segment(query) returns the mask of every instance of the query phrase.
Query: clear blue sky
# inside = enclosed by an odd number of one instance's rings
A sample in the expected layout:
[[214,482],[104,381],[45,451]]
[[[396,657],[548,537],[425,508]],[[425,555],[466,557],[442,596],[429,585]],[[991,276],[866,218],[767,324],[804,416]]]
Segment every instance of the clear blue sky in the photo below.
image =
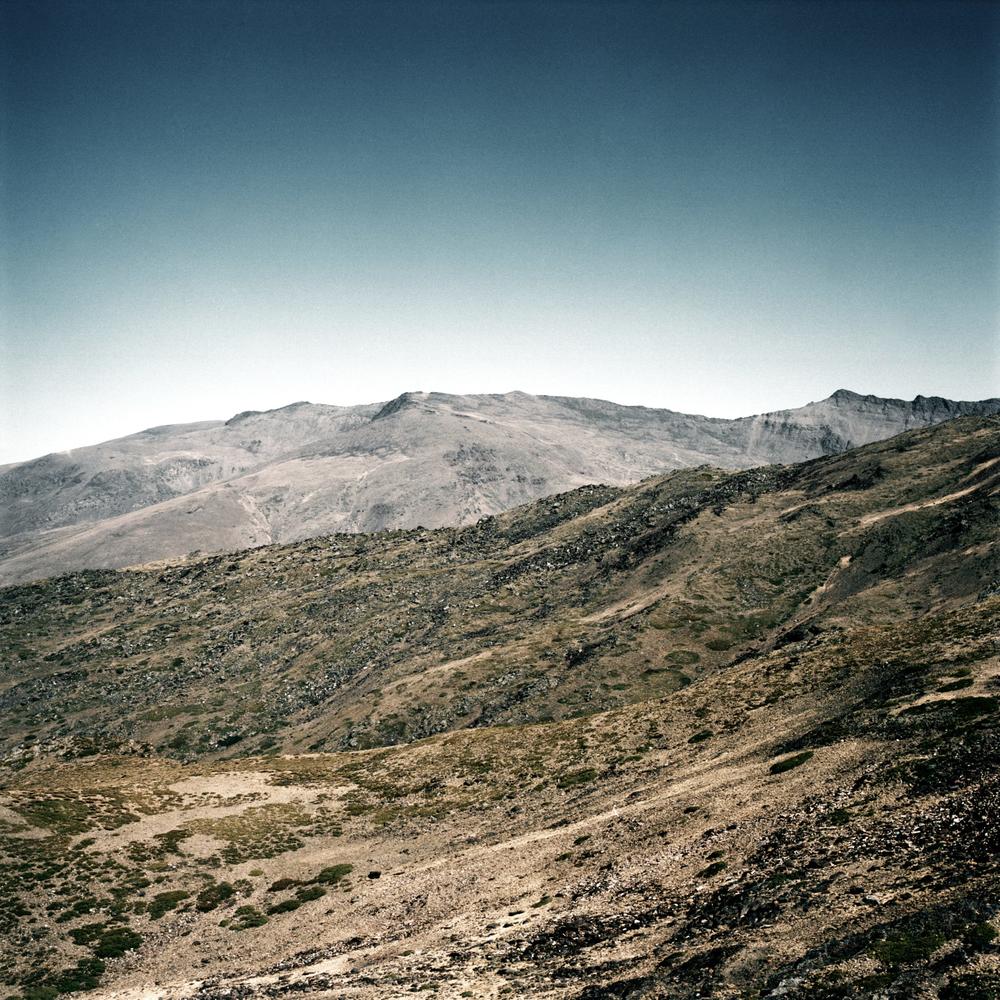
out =
[[389,398],[404,390],[556,392],[728,416],[800,404],[841,387],[909,398],[918,393],[974,398],[1000,394],[998,305],[1000,10],[987,3],[421,3],[7,0],[1,7],[0,461],[14,461],[168,422],[221,417],[299,400],[349,403]]

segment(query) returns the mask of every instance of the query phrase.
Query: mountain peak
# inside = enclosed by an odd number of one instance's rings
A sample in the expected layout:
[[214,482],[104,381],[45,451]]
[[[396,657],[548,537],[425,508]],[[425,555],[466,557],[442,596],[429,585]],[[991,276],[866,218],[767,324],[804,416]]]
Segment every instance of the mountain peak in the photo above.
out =
[[427,395],[420,391],[405,391],[398,396],[383,405],[379,411],[371,418],[373,422],[387,417],[419,401],[419,400]]
[[411,392],[403,392],[398,396],[384,404],[378,412],[371,418],[373,422],[386,418],[397,412],[410,403],[411,399]]
[[297,401],[280,407],[262,411],[260,410],[251,410],[241,411],[225,421],[225,426],[232,426],[252,417],[270,414],[286,412],[313,405],[308,401]]

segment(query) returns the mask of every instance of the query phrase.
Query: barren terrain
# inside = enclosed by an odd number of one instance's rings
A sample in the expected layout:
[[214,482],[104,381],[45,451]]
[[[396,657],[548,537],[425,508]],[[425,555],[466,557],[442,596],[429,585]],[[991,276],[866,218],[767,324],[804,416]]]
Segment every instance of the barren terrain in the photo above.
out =
[[1000,419],[964,418],[812,462],[732,473],[706,467],[669,473],[626,488],[586,486],[462,528],[339,535],[121,572],[88,572],[0,590],[2,737],[0,936],[6,994],[39,1000],[71,992],[121,998],[407,997],[724,998],[996,997],[1000,989],[998,715],[1000,692]]

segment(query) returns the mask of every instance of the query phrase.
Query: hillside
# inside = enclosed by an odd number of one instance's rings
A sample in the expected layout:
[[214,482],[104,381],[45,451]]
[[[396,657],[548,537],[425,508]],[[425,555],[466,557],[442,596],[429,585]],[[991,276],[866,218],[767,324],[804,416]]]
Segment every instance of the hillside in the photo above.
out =
[[1000,988],[997,881],[1000,870],[1000,417],[962,418],[812,462],[733,473],[705,467],[671,472],[626,488],[585,486],[462,528],[342,534],[138,570],[85,572],[0,591],[2,745],[0,945],[8,994],[38,1000],[82,990],[117,998],[401,997],[425,991],[441,997],[692,998],[996,997]]
[[1000,412],[1000,399],[966,404],[925,396],[909,402],[841,392],[800,408],[731,421],[592,400],[528,395],[454,396],[437,393],[406,393],[389,403],[344,408],[300,402],[274,411],[241,413],[226,421],[159,427],[129,437],[0,469],[0,583],[18,582],[82,568],[122,567],[201,552],[229,551],[270,543],[292,541],[329,533],[468,524],[533,500],[591,483],[626,485],[667,470],[704,464],[730,469],[800,461],[844,450],[953,417]]

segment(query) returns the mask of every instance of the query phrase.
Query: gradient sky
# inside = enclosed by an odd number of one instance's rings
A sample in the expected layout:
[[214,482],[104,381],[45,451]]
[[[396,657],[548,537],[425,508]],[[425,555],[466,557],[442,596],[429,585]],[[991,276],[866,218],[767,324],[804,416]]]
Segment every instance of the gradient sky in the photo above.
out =
[[0,7],[0,227],[0,461],[15,461],[168,422],[215,418],[299,400],[348,404],[391,398],[406,389],[580,394],[727,416],[803,404],[841,387],[908,398],[919,393],[974,399],[1000,394],[999,9],[987,3],[531,3],[141,2],[5,2]]

